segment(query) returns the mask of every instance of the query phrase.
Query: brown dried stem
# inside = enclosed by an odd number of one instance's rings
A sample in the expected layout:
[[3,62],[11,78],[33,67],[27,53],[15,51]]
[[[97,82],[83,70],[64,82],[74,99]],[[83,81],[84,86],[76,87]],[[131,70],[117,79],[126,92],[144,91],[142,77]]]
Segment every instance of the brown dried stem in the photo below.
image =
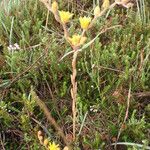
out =
[[77,59],[78,51],[76,51],[78,50],[74,51],[73,55],[72,64],[72,70],[71,81],[72,85],[71,92],[71,96],[73,101],[72,104],[73,119],[73,140],[75,140],[75,135],[76,129],[75,131],[76,125],[76,116],[77,110],[76,109],[77,95],[77,84],[76,79],[77,71],[76,67]]
[[53,117],[52,117],[50,112],[44,102],[40,100],[38,96],[36,96],[35,92],[31,93],[33,94],[34,98],[39,106],[43,111],[48,120],[58,133],[63,140],[66,145],[69,146],[69,144],[62,130]]

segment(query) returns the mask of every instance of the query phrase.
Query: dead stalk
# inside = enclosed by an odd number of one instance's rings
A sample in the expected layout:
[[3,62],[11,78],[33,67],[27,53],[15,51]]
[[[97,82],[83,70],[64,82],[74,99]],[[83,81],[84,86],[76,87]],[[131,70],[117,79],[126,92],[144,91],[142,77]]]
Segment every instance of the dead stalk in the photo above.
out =
[[63,132],[63,131],[52,116],[51,115],[50,111],[49,110],[43,101],[41,101],[34,91],[32,93],[34,97],[34,98],[39,106],[43,111],[48,120],[55,129],[62,139],[67,146],[69,146],[69,144]]
[[77,71],[76,67],[77,59],[78,51],[74,51],[73,55],[72,64],[72,71],[71,80],[72,86],[71,91],[71,95],[73,102],[72,100],[72,105],[73,119],[73,140],[75,140],[75,136],[76,128],[75,130],[76,126],[76,115],[77,111],[76,107],[77,97],[77,84],[76,79]]

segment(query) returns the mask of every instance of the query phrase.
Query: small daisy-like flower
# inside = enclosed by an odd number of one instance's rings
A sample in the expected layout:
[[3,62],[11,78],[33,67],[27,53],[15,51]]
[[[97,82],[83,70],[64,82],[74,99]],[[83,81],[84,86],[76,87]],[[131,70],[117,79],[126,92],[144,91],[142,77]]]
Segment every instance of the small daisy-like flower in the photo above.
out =
[[78,46],[84,44],[87,38],[85,37],[81,37],[81,35],[76,34],[71,37],[73,38],[68,38],[69,42],[74,46]]
[[59,144],[55,144],[55,142],[51,143],[49,145],[49,150],[60,150]]
[[80,17],[79,19],[81,27],[81,28],[86,30],[86,28],[87,30],[91,21],[91,17],[87,17],[83,16],[85,17]]
[[96,6],[94,10],[94,16],[98,16],[100,13],[100,7],[98,6]]
[[71,19],[73,15],[73,14],[67,11],[68,12],[64,11],[59,11],[60,18],[63,24],[65,24],[70,21],[68,20]]
[[58,9],[58,4],[55,0],[52,4],[51,8],[53,13],[57,13],[56,12]]

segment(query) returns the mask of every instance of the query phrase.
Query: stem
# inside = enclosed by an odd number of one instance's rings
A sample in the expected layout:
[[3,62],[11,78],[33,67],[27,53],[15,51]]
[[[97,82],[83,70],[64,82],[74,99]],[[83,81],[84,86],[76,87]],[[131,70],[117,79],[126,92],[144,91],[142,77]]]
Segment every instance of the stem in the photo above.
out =
[[39,98],[34,91],[32,93],[35,100],[39,106],[43,111],[46,117],[51,124],[55,129],[62,139],[64,143],[68,146],[70,146],[70,145],[67,140],[63,132],[63,131],[52,116],[49,110],[43,101],[39,99]]
[[72,65],[72,69],[71,82],[72,86],[71,91],[72,102],[72,106],[73,120],[73,140],[75,140],[75,135],[76,129],[75,131],[76,123],[76,114],[77,110],[76,109],[77,95],[77,85],[76,78],[77,72],[76,65],[78,52],[76,49],[76,52],[75,50],[73,54]]

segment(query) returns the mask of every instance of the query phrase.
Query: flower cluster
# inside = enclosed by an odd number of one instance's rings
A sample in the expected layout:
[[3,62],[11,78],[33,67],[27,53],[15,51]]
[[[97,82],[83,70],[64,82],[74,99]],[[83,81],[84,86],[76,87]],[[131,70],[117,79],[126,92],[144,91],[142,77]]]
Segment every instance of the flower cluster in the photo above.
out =
[[7,47],[9,51],[9,52],[13,53],[13,52],[21,49],[17,43],[16,43],[12,45],[10,45]]
[[[70,21],[74,14],[68,11],[61,10],[61,12],[58,7],[58,3],[55,1],[54,1],[51,6],[51,10],[54,14],[55,16],[55,18],[59,18],[59,22],[63,25],[64,29],[64,31],[66,31],[66,24]],[[83,31],[83,33],[91,27],[93,23],[93,20],[98,17],[101,16],[101,10],[99,6],[96,6],[93,13],[94,19],[92,19],[92,18],[88,16],[87,18],[87,16],[79,17],[80,26]],[[72,37],[68,37],[70,36],[65,32],[66,38],[69,43],[74,47],[76,47],[80,46],[84,44],[87,38],[82,33],[81,35],[77,34],[72,35]],[[103,0],[102,9],[103,10],[105,10],[109,8],[110,4],[110,0]],[[128,1],[126,0],[115,0],[118,1]]]
[[[63,25],[67,25],[65,24],[68,23],[73,16],[75,14],[68,12],[70,11],[65,11],[61,10],[61,12],[58,8],[58,3],[55,1],[54,1],[51,6],[51,9],[55,16],[56,15],[58,11],[58,13],[60,20],[60,21]],[[71,37],[68,37],[66,38],[68,41],[72,46],[76,46],[76,47],[84,44],[87,38],[85,36],[77,34],[75,34]],[[92,18],[90,17],[82,16],[84,17],[80,17],[79,20],[81,28],[81,29],[86,31],[89,27],[92,20]],[[98,16],[100,13],[100,9],[98,5],[94,10],[94,16]]]

